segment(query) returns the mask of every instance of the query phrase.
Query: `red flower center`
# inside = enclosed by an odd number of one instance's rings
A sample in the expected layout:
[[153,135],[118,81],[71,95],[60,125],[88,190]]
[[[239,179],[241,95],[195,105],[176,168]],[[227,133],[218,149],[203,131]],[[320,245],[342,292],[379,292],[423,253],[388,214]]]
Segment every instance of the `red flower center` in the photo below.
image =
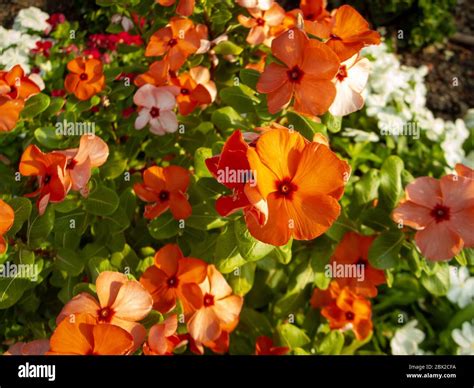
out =
[[203,303],[205,307],[209,307],[214,305],[214,296],[210,294],[207,293],[204,297]]
[[12,85],[11,87],[10,85],[10,91],[8,95],[13,99],[16,99],[18,96],[18,91],[17,87]]
[[341,40],[341,38],[334,34],[330,34],[330,39],[339,40]]
[[159,193],[159,197],[162,202],[169,200],[170,194],[167,190],[163,190]]
[[262,18],[257,18],[256,22],[258,26],[262,26],[265,25],[265,20]]
[[336,79],[341,82],[346,78],[348,77],[347,67],[345,65],[341,65],[338,72],[336,76]]
[[159,116],[160,114],[160,109],[156,107],[154,107],[150,110],[150,114],[152,118],[155,118]]
[[189,89],[186,88],[182,88],[180,92],[181,94],[185,95],[189,95],[190,93]]
[[103,307],[105,308],[101,308],[98,312],[98,318],[100,322],[110,322],[114,313],[112,309],[109,307]]
[[175,46],[178,42],[177,39],[173,38],[169,40],[168,45],[171,47]]
[[167,279],[167,284],[169,288],[176,288],[178,285],[179,281],[177,277],[175,276],[173,276]]
[[80,76],[80,80],[85,81],[88,79],[88,75],[86,73],[82,73]]
[[291,82],[299,83],[301,80],[304,74],[304,73],[298,66],[294,66],[293,68],[287,71],[287,74],[290,81]]
[[51,180],[51,175],[47,174],[48,175],[45,175],[43,182],[44,184],[48,184]]
[[364,258],[360,257],[359,256],[358,262],[357,260],[356,265],[361,265],[365,266],[367,262]]
[[70,159],[67,163],[67,164],[66,168],[68,169],[72,169],[77,165],[77,161],[74,159]]
[[346,320],[351,321],[354,319],[354,315],[353,312],[349,312],[351,311],[345,313]]
[[278,196],[281,197],[286,197],[287,199],[291,199],[293,195],[293,193],[297,190],[297,186],[293,183],[292,183],[290,178],[285,178],[281,181],[277,181],[276,183]]
[[450,209],[442,204],[438,204],[431,210],[430,215],[435,219],[436,223],[438,223],[444,221],[448,221],[450,218]]

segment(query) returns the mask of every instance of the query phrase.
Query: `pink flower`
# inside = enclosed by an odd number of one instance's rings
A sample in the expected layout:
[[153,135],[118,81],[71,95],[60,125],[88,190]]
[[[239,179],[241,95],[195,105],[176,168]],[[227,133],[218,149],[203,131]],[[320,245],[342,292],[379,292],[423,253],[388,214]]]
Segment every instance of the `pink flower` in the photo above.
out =
[[147,84],[138,89],[134,97],[134,103],[140,108],[138,116],[135,122],[135,128],[141,131],[148,123],[150,126],[150,131],[155,134],[159,135],[163,135],[167,133],[173,133],[177,131],[178,125],[176,114],[173,110],[176,106],[176,96],[179,92],[179,88],[172,86],[167,86],[157,87],[150,84]]
[[261,10],[267,10],[273,5],[274,1],[275,0],[237,0],[237,3],[241,6],[247,8],[249,8]]
[[430,260],[446,260],[450,259],[459,253],[463,247],[474,247],[474,181],[462,176],[448,175],[438,180],[431,177],[422,177],[418,178],[406,187],[406,197],[393,212],[392,218],[395,222],[402,223],[417,230],[415,240],[423,255]]
[[329,109],[330,113],[336,116],[344,116],[359,110],[364,106],[364,100],[361,94],[367,83],[370,69],[370,61],[366,58],[359,59],[358,53],[347,60],[341,63],[339,70],[335,77],[336,95],[335,99]]

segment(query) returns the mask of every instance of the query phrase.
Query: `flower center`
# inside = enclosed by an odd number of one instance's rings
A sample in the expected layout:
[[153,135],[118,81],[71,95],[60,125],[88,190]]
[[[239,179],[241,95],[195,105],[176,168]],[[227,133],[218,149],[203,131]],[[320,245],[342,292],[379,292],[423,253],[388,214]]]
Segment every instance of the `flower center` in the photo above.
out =
[[354,319],[354,315],[353,312],[349,312],[351,311],[345,313],[346,320],[351,321]]
[[168,45],[171,47],[175,46],[178,42],[177,39],[173,38],[169,40]]
[[67,163],[66,169],[72,169],[77,165],[77,161],[74,159],[70,159]]
[[214,296],[210,294],[207,293],[204,297],[204,299],[203,303],[205,307],[209,307],[214,305]]
[[448,221],[450,218],[450,209],[442,204],[438,204],[431,210],[430,215],[435,219],[436,223],[438,223],[444,221]]
[[341,65],[338,72],[336,76],[336,79],[341,82],[346,78],[348,77],[347,67],[345,65]]
[[80,80],[85,81],[88,79],[88,75],[86,73],[82,73],[80,76]]
[[101,308],[98,312],[98,317],[100,322],[110,322],[114,313],[112,309],[109,307],[103,307],[105,308]]
[[330,34],[329,38],[332,39],[337,40],[341,40],[341,38],[334,34]]
[[162,202],[164,202],[168,200],[169,200],[169,196],[170,196],[169,192],[165,190],[163,190],[159,193],[159,197]]
[[150,110],[150,114],[152,118],[155,118],[159,116],[160,114],[160,109],[156,107],[154,107]]
[[356,265],[361,265],[365,267],[366,263],[366,259],[365,261],[362,257],[359,257],[358,262],[357,260]]
[[291,199],[293,195],[293,193],[297,190],[297,186],[293,183],[292,183],[290,178],[284,178],[283,180],[276,183],[277,187],[277,192],[280,197],[286,197],[287,199]]
[[265,25],[265,20],[262,18],[257,18],[256,22],[258,26],[262,26]]
[[180,92],[180,93],[184,95],[188,95],[190,94],[189,89],[185,88],[182,88]]
[[298,66],[294,66],[293,68],[287,71],[287,74],[290,81],[291,82],[299,83],[301,80],[304,74],[304,73]]
[[51,175],[47,174],[49,175],[45,175],[44,179],[43,183],[44,181],[44,184],[48,184],[51,180]]
[[179,282],[177,277],[175,276],[173,276],[167,279],[167,284],[169,288],[176,288],[178,286],[178,282]]

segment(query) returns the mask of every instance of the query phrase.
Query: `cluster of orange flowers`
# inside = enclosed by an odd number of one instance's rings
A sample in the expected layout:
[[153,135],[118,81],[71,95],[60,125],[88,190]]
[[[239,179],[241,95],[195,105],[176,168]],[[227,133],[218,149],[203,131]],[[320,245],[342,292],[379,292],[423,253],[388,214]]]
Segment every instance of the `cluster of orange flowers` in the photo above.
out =
[[16,65],[9,71],[0,71],[0,132],[4,132],[11,131],[16,125],[27,100],[40,92],[40,87],[37,85],[42,83],[41,79],[36,75],[27,77],[20,65]]
[[358,340],[363,340],[372,332],[371,303],[367,298],[375,297],[378,293],[377,286],[385,283],[385,275],[383,271],[373,268],[368,261],[368,253],[374,237],[363,236],[353,232],[348,232],[344,236],[331,258],[331,264],[346,266],[360,265],[364,274],[361,278],[351,277],[341,277],[334,279],[326,290],[315,289],[310,302],[313,308],[321,308],[321,314],[328,320],[331,329],[351,329]]
[[55,151],[44,153],[35,145],[29,145],[22,155],[19,168],[20,173],[24,176],[37,177],[37,189],[32,193],[25,195],[28,197],[38,197],[37,204],[38,211],[40,215],[44,214],[49,202],[54,203],[62,202],[70,190],[79,191],[83,196],[87,196],[89,191],[88,185],[91,175],[91,170],[104,164],[108,158],[109,152],[108,146],[103,140],[96,136],[92,135],[82,135],[78,148]]
[[[131,280],[122,273],[106,271],[99,274],[96,280],[96,297],[84,292],[79,294],[66,304],[56,319],[57,326],[49,341],[45,340],[34,341],[28,344],[20,343],[13,345],[6,354],[40,354],[59,355],[63,354],[94,355],[132,354],[142,347],[143,353],[149,355],[170,355],[176,349],[189,343],[192,351],[201,355],[206,347],[217,353],[226,353],[229,347],[229,333],[233,331],[239,322],[239,316],[243,303],[242,297],[235,295],[223,276],[213,265],[209,265],[200,259],[185,257],[177,245],[168,244],[156,252],[153,265],[145,271],[139,281]],[[148,316],[153,309],[167,316],[162,321],[153,325],[148,331],[140,322]],[[179,322],[186,322],[187,333],[182,333],[178,330]]]

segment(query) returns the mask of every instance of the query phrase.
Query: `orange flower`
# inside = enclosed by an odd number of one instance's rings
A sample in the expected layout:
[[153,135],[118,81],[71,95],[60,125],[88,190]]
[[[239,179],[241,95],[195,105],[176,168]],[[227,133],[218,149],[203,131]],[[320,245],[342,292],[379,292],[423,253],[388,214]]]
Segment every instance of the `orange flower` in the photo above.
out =
[[337,281],[331,281],[330,285],[326,290],[322,290],[317,288],[314,289],[310,302],[311,306],[316,309],[326,307],[337,298],[341,291],[341,287]]
[[13,225],[14,221],[14,217],[15,215],[13,209],[6,203],[0,199],[0,254],[3,254],[6,250],[6,242],[3,235],[7,233]]
[[256,348],[255,355],[285,355],[291,350],[287,347],[278,347],[274,346],[273,341],[271,338],[264,336],[259,336],[256,341]]
[[204,106],[210,104],[215,99],[217,92],[215,84],[210,78],[210,73],[208,69],[201,66],[190,69],[189,73],[183,73],[172,80],[173,84],[179,87],[179,93],[176,98],[178,106],[179,112],[182,115],[188,115],[194,111],[199,106]]
[[313,239],[325,232],[339,216],[340,206],[337,202],[343,194],[345,182],[349,175],[349,166],[343,161],[324,144],[317,142],[308,142],[297,132],[282,127],[268,130],[261,135],[257,141],[255,148],[250,147],[247,152],[249,163],[257,178],[257,188],[261,195],[268,203],[268,221],[263,226],[257,223],[255,218],[246,213],[246,220],[250,233],[259,240],[274,245],[285,245],[292,236],[298,240],[308,240]]
[[284,66],[276,63],[272,63],[268,65],[258,81],[257,88],[258,92],[267,94],[269,113],[276,113],[289,103],[294,95],[295,97],[294,109],[312,115],[320,115],[326,112],[335,98],[336,90],[332,80],[339,70],[339,61],[336,55],[324,44],[315,40],[310,40],[300,29],[290,29],[272,41],[272,52],[275,57],[284,63]]
[[41,216],[44,213],[49,202],[55,203],[63,201],[67,194],[70,188],[65,172],[67,160],[65,156],[61,154],[53,152],[49,153],[43,153],[36,145],[30,145],[24,152],[21,158],[19,170],[22,175],[27,176],[37,176],[39,188],[33,193],[26,195],[29,197],[39,196],[37,203],[38,211]]
[[243,298],[237,295],[233,295],[232,290],[221,273],[216,269],[214,265],[207,266],[207,277],[204,282],[198,286],[190,284],[184,286],[183,290],[186,294],[188,299],[196,310],[188,321],[188,331],[191,337],[195,340],[197,344],[202,344],[209,347],[216,347],[216,341],[226,339],[221,337],[224,331],[228,333],[234,330],[239,321],[239,316],[243,303]]
[[425,257],[430,260],[449,260],[460,252],[463,247],[474,247],[474,180],[462,176],[448,175],[439,180],[429,177],[421,177],[416,179],[405,188],[406,197],[392,213],[392,219],[396,222],[409,226],[417,230],[415,237],[416,243]]
[[326,10],[327,4],[327,0],[301,0],[300,4],[300,8],[303,13],[305,19],[313,21],[321,21],[327,18],[330,18],[330,13]]
[[89,191],[87,186],[91,176],[91,172],[92,168],[99,167],[105,163],[109,154],[109,149],[107,144],[99,137],[92,135],[83,135],[80,140],[79,148],[65,150],[56,152],[67,157],[66,172],[66,184],[67,186],[71,185],[72,190],[80,191],[83,196],[87,196]]
[[103,66],[101,61],[96,59],[91,59],[77,58],[68,62],[67,67],[70,72],[66,77],[64,84],[67,91],[74,94],[79,100],[87,100],[103,90],[105,86],[105,77],[103,73]]
[[49,344],[49,340],[45,339],[40,340],[35,340],[27,343],[23,342],[19,342],[9,347],[9,349],[2,355],[45,355],[49,350],[50,345]]
[[371,317],[371,303],[367,300],[351,291],[349,288],[345,287],[333,302],[321,310],[321,314],[328,319],[331,329],[351,328],[358,340],[364,340],[372,331],[373,327]]
[[173,314],[161,323],[153,325],[150,329],[147,343],[144,344],[143,351],[145,355],[172,355],[174,350],[186,344],[187,340],[182,340],[176,333],[178,326],[177,314]]
[[[195,4],[195,0],[178,0],[178,5],[176,9],[176,12],[180,15],[185,16],[189,16],[193,14]],[[157,3],[161,5],[166,7],[174,5],[176,2],[176,0],[156,0]]]
[[6,132],[14,129],[19,119],[20,114],[24,107],[24,102],[32,96],[40,92],[40,88],[30,78],[26,77],[22,68],[20,65],[16,65],[9,71],[0,71],[0,132]]
[[189,185],[190,174],[188,170],[178,166],[160,167],[154,166],[145,170],[143,174],[143,183],[138,183],[134,184],[134,190],[137,196],[144,201],[153,203],[146,206],[144,216],[150,220],[159,216],[169,208],[175,219],[179,220],[188,218],[192,214],[192,209],[187,199],[186,191]]
[[275,3],[267,10],[263,11],[257,8],[253,8],[247,9],[251,16],[251,18],[240,14],[238,17],[240,24],[247,28],[251,28],[247,38],[247,42],[253,45],[257,45],[265,42],[268,46],[271,42],[267,40],[270,36],[270,29],[281,24],[285,16],[285,12],[283,8],[276,3]]
[[336,278],[342,288],[347,286],[357,294],[367,297],[374,297],[378,294],[376,286],[385,283],[385,276],[384,271],[373,268],[368,261],[368,251],[375,237],[363,236],[353,232],[346,233],[334,252],[331,262],[337,265],[362,265],[364,273],[363,280],[354,277],[348,278]]
[[59,324],[62,320],[69,321],[68,317],[75,316],[79,314],[88,314],[93,318],[95,323],[109,323],[120,327],[132,335],[133,339],[133,352],[144,342],[146,334],[144,326],[137,322],[145,318],[152,309],[153,300],[149,294],[139,282],[133,280],[129,280],[127,276],[117,272],[106,271],[100,273],[96,281],[96,286],[98,301],[89,294],[84,292],[77,295],[65,305],[55,321]]
[[151,84],[158,87],[163,86],[169,85],[176,77],[175,72],[170,70],[169,66],[169,62],[165,60],[159,60],[161,61],[156,61],[151,64],[148,71],[140,75],[135,78],[134,82],[137,87],[140,87],[146,84]]
[[465,165],[459,163],[455,165],[455,170],[457,174],[457,175],[465,177],[469,179],[474,180],[474,170]]
[[317,35],[321,38],[328,38],[326,43],[338,56],[342,62],[357,54],[365,45],[380,44],[380,35],[377,31],[370,30],[368,22],[353,8],[348,5],[344,5],[337,9],[331,23],[327,27],[324,32]]
[[161,29],[153,34],[146,49],[145,56],[164,56],[169,63],[170,69],[176,71],[182,66],[188,57],[199,49],[200,45],[200,36],[196,29],[194,24],[190,19],[178,17],[173,17],[168,26]]
[[50,340],[50,351],[46,353],[49,355],[123,355],[128,354],[132,351],[133,345],[133,338],[127,331],[118,326],[106,323],[97,323],[95,317],[85,314],[79,314],[75,316],[73,321],[65,319],[59,323]]
[[154,302],[153,308],[165,314],[175,308],[177,299],[181,300],[187,312],[190,307],[183,292],[183,285],[191,283],[198,284],[204,281],[207,273],[207,265],[204,261],[193,258],[185,258],[178,245],[172,244],[167,244],[158,251],[155,255],[154,262],[154,266],[151,266],[145,271],[140,279],[141,284],[150,292]]
[[0,71],[0,96],[5,96],[13,100],[19,99],[24,101],[36,94],[40,93],[40,89],[37,84],[25,75],[23,69],[20,65],[16,65],[9,71]]

